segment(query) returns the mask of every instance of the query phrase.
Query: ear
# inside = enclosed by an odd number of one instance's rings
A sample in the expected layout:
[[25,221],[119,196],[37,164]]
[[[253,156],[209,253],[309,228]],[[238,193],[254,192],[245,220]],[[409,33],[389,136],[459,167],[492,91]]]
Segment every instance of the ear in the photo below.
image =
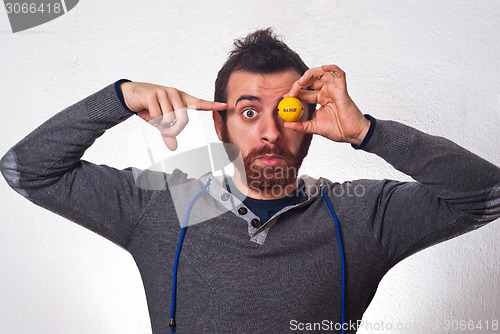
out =
[[214,111],[213,110],[212,115],[213,117],[215,130],[220,141],[222,141],[222,139],[221,130],[223,126],[223,122],[222,118],[219,113],[220,112]]

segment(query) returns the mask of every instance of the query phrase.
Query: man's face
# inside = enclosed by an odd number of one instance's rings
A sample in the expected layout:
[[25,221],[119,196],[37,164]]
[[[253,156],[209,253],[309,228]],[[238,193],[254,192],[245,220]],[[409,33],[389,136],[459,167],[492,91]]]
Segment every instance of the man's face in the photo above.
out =
[[[227,121],[225,125],[220,117],[216,115],[215,124],[217,133],[221,141],[234,144],[240,149],[245,165],[245,171],[238,171],[241,178],[246,176],[246,183],[252,190],[262,190],[277,186],[284,187],[295,183],[299,168],[310,144],[311,136],[285,128],[283,120],[278,116],[277,107],[284,94],[288,92],[293,83],[301,77],[295,70],[291,69],[283,72],[268,74],[259,74],[242,71],[233,72],[230,77],[227,88]],[[306,109],[301,120],[307,119],[308,112]]]

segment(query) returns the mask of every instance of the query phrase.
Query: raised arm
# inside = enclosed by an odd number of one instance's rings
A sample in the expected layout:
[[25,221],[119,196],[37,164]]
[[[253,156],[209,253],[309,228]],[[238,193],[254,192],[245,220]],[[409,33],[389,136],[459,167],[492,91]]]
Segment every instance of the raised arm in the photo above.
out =
[[364,150],[378,155],[397,169],[414,178],[417,182],[406,182],[386,181],[373,184],[373,187],[367,187],[367,192],[364,198],[367,212],[372,221],[374,232],[385,249],[392,264],[424,248],[480,227],[500,217],[500,168],[442,137],[427,134],[397,122],[377,120],[376,129]]
[[[126,248],[130,236],[138,219],[155,192],[141,189],[136,186],[132,169],[119,170],[103,165],[96,165],[81,159],[86,149],[109,128],[125,120],[137,111],[140,116],[148,121],[156,119],[178,107],[178,103],[160,92],[165,91],[188,95],[172,88],[140,83],[128,83],[132,91],[122,93],[121,86],[123,80],[111,85],[60,112],[47,121],[9,150],[1,160],[0,165],[1,171],[10,186],[19,193],[35,203],[70,219]],[[187,102],[199,107],[225,107],[223,105],[200,100],[189,96]],[[159,130],[164,131],[160,123]],[[173,136],[177,133],[166,133]]]
[[[319,134],[334,141],[351,143],[353,147],[377,154],[393,166],[418,181],[405,183],[393,181],[369,182],[365,194],[359,200],[366,217],[372,226],[374,235],[379,238],[392,263],[421,249],[483,225],[500,217],[500,168],[444,138],[427,134],[397,122],[378,120],[363,116],[347,93],[345,73],[334,64],[309,70],[295,84],[287,95],[296,96],[307,102],[322,104],[312,120],[285,124],[289,128],[305,132]],[[309,86],[314,90],[303,90]]]

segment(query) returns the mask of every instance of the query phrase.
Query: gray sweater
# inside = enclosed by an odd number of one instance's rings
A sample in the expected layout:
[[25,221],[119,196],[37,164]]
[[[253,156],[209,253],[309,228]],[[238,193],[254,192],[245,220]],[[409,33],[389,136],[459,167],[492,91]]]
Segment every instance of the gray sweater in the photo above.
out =
[[[237,210],[243,205],[214,179],[194,205],[191,216],[199,222],[188,227],[179,265],[176,317],[178,333],[285,333],[293,330],[297,323],[339,323],[341,311],[341,263],[334,220],[318,189],[323,187],[340,221],[346,265],[346,321],[354,322],[360,319],[371,300],[382,277],[397,262],[424,248],[477,228],[500,217],[500,169],[446,139],[426,134],[397,122],[378,120],[374,133],[364,150],[380,156],[397,169],[413,177],[418,182],[400,182],[388,180],[361,180],[339,183],[303,176],[307,194],[299,204],[283,208],[261,227],[251,226],[255,216],[250,210]],[[175,208],[173,197],[186,196],[180,202],[190,201],[211,175],[198,180],[189,179],[179,169],[170,174],[130,169],[121,170],[80,160],[86,149],[109,128],[127,119],[131,114],[121,105],[113,84],[53,116],[6,153],[1,162],[1,171],[11,187],[34,203],[57,213],[107,238],[130,252],[140,270],[147,298],[153,333],[168,333],[173,264],[181,229],[178,212],[185,212],[185,207]]]

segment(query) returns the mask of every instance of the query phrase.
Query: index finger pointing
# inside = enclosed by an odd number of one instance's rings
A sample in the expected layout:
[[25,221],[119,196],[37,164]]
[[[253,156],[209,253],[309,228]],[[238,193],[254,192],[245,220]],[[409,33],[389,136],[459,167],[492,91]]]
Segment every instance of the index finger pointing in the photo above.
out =
[[205,100],[194,97],[184,93],[185,94],[184,99],[184,100],[189,108],[193,108],[197,110],[216,110],[221,111],[227,109],[227,103],[215,102]]

